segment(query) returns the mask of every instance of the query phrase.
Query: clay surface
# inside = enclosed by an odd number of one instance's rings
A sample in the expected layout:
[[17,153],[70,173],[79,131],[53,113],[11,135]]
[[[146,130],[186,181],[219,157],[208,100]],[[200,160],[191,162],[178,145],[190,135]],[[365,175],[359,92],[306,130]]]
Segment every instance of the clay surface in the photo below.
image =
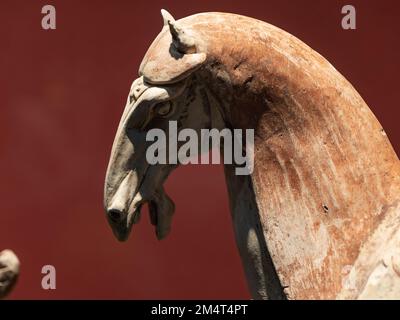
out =
[[[239,15],[220,13],[202,13],[176,21],[164,11],[164,27],[144,57],[140,70],[140,78],[133,83],[113,147],[105,185],[105,207],[110,224],[119,239],[125,240],[133,225],[139,220],[141,206],[146,202],[150,205],[152,220],[159,238],[165,237],[170,230],[174,206],[161,187],[175,165],[149,166],[144,158],[146,148],[145,135],[150,128],[166,129],[169,120],[177,120],[182,128],[223,128],[254,129],[256,137],[254,145],[255,165],[253,175],[240,178],[234,175],[230,166],[225,168],[234,228],[238,247],[253,297],[257,299],[329,299],[400,298],[399,232],[400,168],[399,161],[383,129],[357,91],[328,61],[294,36],[267,23]],[[157,116],[158,107],[171,102],[173,112],[164,117]]]

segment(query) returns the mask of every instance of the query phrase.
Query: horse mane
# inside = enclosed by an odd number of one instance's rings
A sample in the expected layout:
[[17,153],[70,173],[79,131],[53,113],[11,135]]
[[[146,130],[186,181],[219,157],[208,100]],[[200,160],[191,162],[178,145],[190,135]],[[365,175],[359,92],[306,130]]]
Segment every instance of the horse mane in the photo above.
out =
[[[250,179],[251,191],[245,192],[250,204],[253,191],[262,235],[277,275],[287,297],[299,299],[310,298],[334,298],[345,292],[353,298],[361,295],[369,276],[375,269],[377,261],[371,261],[361,267],[355,263],[360,260],[360,252],[368,252],[370,238],[386,229],[382,227],[390,207],[397,218],[400,186],[400,168],[398,159],[382,127],[356,90],[327,60],[295,37],[280,29],[255,19],[225,13],[203,13],[182,19],[178,22],[193,34],[199,51],[207,53],[207,62],[196,72],[222,107],[227,127],[255,129],[255,167]],[[355,278],[361,269],[368,270],[354,288],[348,288],[349,273]],[[233,176],[227,179],[230,190],[241,189],[246,182],[241,181],[241,187],[229,186],[236,183]],[[231,205],[233,213],[238,205],[231,193]]]

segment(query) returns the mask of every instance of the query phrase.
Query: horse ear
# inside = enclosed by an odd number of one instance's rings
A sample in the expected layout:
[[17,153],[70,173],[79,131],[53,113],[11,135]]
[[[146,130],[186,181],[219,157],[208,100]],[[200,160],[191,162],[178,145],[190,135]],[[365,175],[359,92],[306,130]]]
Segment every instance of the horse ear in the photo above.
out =
[[163,20],[163,22],[164,26],[168,26],[170,21],[175,22],[175,20],[169,12],[164,9],[161,9],[161,13]]
[[194,39],[186,32],[172,16],[170,13],[163,9],[162,8],[161,12],[163,19],[164,26],[169,26],[170,31],[174,44],[176,48],[180,53],[187,54],[194,53],[196,52],[195,43]]
[[164,26],[161,32],[153,42],[144,57],[139,69],[139,75],[144,76],[145,81],[152,84],[171,84],[182,80],[187,77],[204,63],[207,57],[206,52],[198,52],[195,43],[195,39],[192,35],[192,29],[186,29],[186,26],[182,27],[183,23],[174,19],[166,10],[160,10],[164,21]]

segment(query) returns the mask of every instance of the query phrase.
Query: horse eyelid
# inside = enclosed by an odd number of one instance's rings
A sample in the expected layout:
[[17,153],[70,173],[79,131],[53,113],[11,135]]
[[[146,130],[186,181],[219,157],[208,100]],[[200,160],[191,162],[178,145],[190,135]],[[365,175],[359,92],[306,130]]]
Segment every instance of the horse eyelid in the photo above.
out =
[[[172,101],[164,101],[166,102],[162,102],[155,105],[154,110],[156,114],[156,116],[162,117],[166,117],[170,115],[173,111],[173,106],[171,102]],[[160,112],[161,111],[163,112]]]

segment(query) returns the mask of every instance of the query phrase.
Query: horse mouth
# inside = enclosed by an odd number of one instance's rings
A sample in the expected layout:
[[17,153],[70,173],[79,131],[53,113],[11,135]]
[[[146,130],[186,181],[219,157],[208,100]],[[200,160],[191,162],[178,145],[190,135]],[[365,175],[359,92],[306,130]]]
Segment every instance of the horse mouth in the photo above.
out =
[[119,211],[114,209],[110,209],[107,215],[109,223],[115,236],[119,241],[123,242],[128,239],[132,229],[133,225],[138,223],[140,219],[141,215],[141,211],[143,206],[146,202],[144,201],[139,204],[136,207],[132,212],[128,213]]
[[141,200],[131,206],[132,209],[127,212],[123,212],[113,209],[109,209],[107,216],[112,229],[115,236],[119,241],[124,242],[129,238],[133,225],[138,223],[140,220],[142,208],[146,203],[148,205],[151,223],[155,228],[156,237],[160,240],[164,239],[169,234],[171,229],[172,219],[175,210],[175,206],[171,199],[167,196],[163,190],[158,192],[154,198],[150,200]]

